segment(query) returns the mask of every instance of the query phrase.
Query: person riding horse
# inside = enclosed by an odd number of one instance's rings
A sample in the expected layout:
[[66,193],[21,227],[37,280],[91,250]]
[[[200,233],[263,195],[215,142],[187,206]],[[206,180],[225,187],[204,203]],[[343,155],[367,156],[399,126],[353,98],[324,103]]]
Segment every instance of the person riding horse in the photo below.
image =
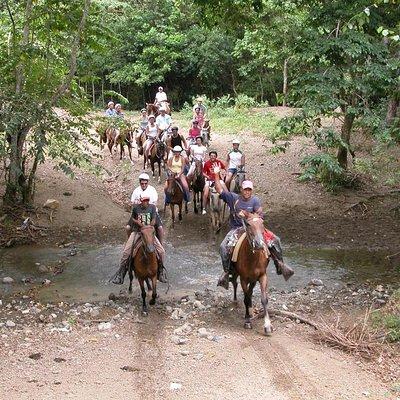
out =
[[[214,186],[215,181],[214,176],[214,168],[218,166],[220,170],[225,170],[225,166],[223,162],[217,158],[218,156],[217,152],[213,150],[209,152],[209,160],[204,163],[203,170],[203,174],[206,180],[203,195],[203,203],[204,205],[208,204],[209,193],[210,191],[210,187]],[[203,216],[207,213],[205,207],[202,212]]]
[[240,142],[237,138],[232,141],[232,146],[233,146],[232,150],[228,153],[227,158],[228,171],[225,180],[226,187],[229,189],[233,176],[237,173],[239,168],[243,168],[245,164],[245,157],[243,153],[239,149]]
[[198,97],[196,100],[196,104],[194,105],[192,109],[193,113],[193,117],[197,116],[196,115],[196,110],[198,107],[204,116],[205,117],[207,112],[207,108],[206,107],[203,103],[203,99],[202,97]]
[[170,129],[172,124],[172,119],[170,115],[166,114],[166,111],[164,107],[160,107],[159,111],[160,113],[156,118],[156,123],[158,127],[159,131],[159,136],[162,140],[166,141],[166,137],[165,133],[169,132]]
[[[119,269],[112,279],[112,282],[116,284],[122,284],[125,276],[129,268],[130,261],[132,257],[132,254],[141,239],[140,231],[143,226],[150,225],[154,227],[156,225],[157,215],[156,207],[152,204],[149,204],[151,198],[145,194],[140,199],[140,204],[133,205],[131,216],[126,227],[128,238],[127,243],[126,241],[120,263],[120,267]],[[159,269],[158,278],[161,282],[166,282],[164,272],[165,266],[164,268],[165,251],[162,245],[156,237],[154,243],[158,256]]]
[[190,186],[191,180],[192,182],[194,172],[196,167],[195,160],[201,161],[203,164],[204,162],[207,151],[207,149],[203,144],[203,139],[201,136],[197,136],[199,137],[196,137],[196,144],[192,145],[190,149],[191,163],[187,176],[188,185]]
[[[158,198],[158,194],[155,188],[148,184],[150,179],[148,173],[141,173],[139,176],[139,186],[134,189],[131,196],[131,201],[132,205],[136,205],[141,203],[141,199],[144,196],[149,196],[149,202],[156,207],[157,212],[156,217],[156,225],[155,223],[156,234],[161,244],[163,245],[164,231],[162,222],[158,212],[157,206]],[[127,233],[130,234],[130,232]]]
[[149,115],[148,118],[148,124],[146,128],[146,141],[144,144],[144,152],[145,158],[149,159],[150,155],[150,150],[155,141],[158,137],[159,131],[157,124],[155,122],[155,116],[153,115]]
[[171,158],[172,156],[172,150],[175,146],[179,146],[183,149],[182,156],[187,157],[186,151],[188,146],[186,140],[183,136],[183,135],[178,133],[178,127],[176,126],[172,126],[171,131],[171,136],[166,140],[168,154],[167,159]]
[[114,107],[114,103],[113,101],[109,101],[107,105],[107,110],[106,108],[105,115],[108,117],[112,117],[116,115],[116,111]]
[[168,102],[167,94],[164,91],[163,87],[161,85],[159,88],[158,86],[158,91],[155,96],[154,105],[158,106],[159,107],[163,106],[164,104]]
[[[242,183],[241,195],[227,191],[222,185],[219,174],[219,167],[214,167],[215,181],[215,187],[221,198],[230,208],[230,215],[229,220],[230,226],[230,230],[225,237],[220,246],[220,254],[224,271],[218,281],[218,285],[228,289],[229,285],[229,275],[231,271],[231,252],[237,242],[243,231],[242,215],[249,213],[254,213],[258,215],[263,219],[263,212],[259,198],[253,195],[253,183],[247,180]],[[277,274],[283,274],[286,281],[293,275],[294,271],[288,266],[283,263],[282,250],[280,244],[280,239],[271,232],[266,231],[265,238],[268,233],[268,241],[266,244],[276,267]]]
[[197,120],[193,120],[192,122],[192,126],[189,130],[188,140],[190,145],[194,145],[197,137],[200,136],[201,136],[201,131],[199,127],[198,126],[198,122]]

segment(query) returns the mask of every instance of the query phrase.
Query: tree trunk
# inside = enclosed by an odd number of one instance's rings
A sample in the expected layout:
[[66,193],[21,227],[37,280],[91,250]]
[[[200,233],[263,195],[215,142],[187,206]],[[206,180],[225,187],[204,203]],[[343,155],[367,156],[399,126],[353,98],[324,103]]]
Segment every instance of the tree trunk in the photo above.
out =
[[353,123],[355,118],[354,114],[348,114],[345,110],[344,122],[341,128],[341,138],[345,145],[339,147],[337,155],[337,159],[340,166],[345,170],[347,170],[348,164],[348,151],[350,147],[350,140]]
[[102,100],[103,106],[105,102],[104,95],[104,81],[102,78],[101,83],[101,94]]
[[288,81],[288,76],[287,59],[284,60],[283,71],[283,100],[282,105],[285,106],[286,106],[287,102],[286,101],[288,88],[287,79]]
[[385,122],[386,127],[387,126],[391,126],[394,120],[398,114],[399,110],[399,100],[395,98],[391,98],[389,101],[387,111]]
[[92,103],[94,109],[95,106],[95,87],[94,80],[92,77]]

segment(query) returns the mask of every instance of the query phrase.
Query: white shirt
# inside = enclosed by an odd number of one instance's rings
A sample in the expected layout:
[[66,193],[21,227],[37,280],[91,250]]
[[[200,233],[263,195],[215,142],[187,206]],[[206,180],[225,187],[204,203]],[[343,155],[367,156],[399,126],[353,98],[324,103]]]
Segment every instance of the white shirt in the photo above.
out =
[[207,152],[207,148],[204,146],[203,145],[199,146],[197,144],[191,146],[192,153],[194,158],[201,161],[204,161],[205,157],[205,155]]
[[155,139],[157,137],[158,133],[158,128],[157,124],[154,124],[153,126],[149,123],[147,127],[148,131],[148,137]]
[[156,123],[161,130],[164,130],[168,128],[172,122],[172,119],[170,115],[166,114],[163,117],[161,114],[156,117]]
[[157,102],[167,101],[167,96],[165,92],[163,91],[161,92],[157,92],[155,96]]
[[145,191],[142,190],[141,186],[139,186],[135,189],[134,190],[131,196],[131,200],[132,204],[139,204],[140,202],[140,197],[144,195],[149,196],[150,200],[149,203],[154,205],[157,206],[158,196],[158,194],[156,190],[153,186],[149,185],[148,185]]
[[231,151],[229,154],[229,164],[228,168],[237,169],[238,166],[241,165],[242,155],[243,154],[239,151]]

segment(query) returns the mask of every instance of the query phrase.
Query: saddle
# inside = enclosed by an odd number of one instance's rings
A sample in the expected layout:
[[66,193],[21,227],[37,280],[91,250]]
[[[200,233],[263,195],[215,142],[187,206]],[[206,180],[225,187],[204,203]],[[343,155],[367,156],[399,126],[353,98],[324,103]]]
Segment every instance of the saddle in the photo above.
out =
[[[243,232],[236,243],[233,249],[231,260],[232,262],[236,262],[238,257],[239,252],[242,244],[246,237],[246,232]],[[265,250],[268,257],[270,254],[268,247],[273,239],[274,240],[276,236],[275,235],[274,233],[266,229],[264,231],[264,239],[267,246]]]

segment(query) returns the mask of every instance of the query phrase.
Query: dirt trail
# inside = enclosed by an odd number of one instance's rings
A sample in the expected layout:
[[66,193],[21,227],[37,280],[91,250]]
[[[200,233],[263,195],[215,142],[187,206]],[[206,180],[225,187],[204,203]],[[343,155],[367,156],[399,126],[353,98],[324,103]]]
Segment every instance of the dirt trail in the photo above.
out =
[[[131,301],[135,306],[128,309],[110,330],[99,330],[97,324],[73,326],[70,332],[51,332],[51,328],[40,325],[12,328],[0,327],[0,398],[36,400],[53,399],[250,399],[286,400],[307,399],[396,399],[390,388],[368,372],[352,357],[310,342],[308,328],[275,319],[273,323],[276,329],[271,338],[262,337],[260,320],[251,332],[243,329],[243,307],[231,304],[224,310],[213,309],[192,319],[178,321],[171,319],[165,304],[152,309],[147,319],[138,316],[139,298],[136,291]],[[399,227],[388,210],[388,199],[376,202],[367,215],[345,212],[349,205],[371,192],[345,192],[334,198],[318,186],[301,184],[297,181],[298,161],[309,148],[309,141],[302,139],[296,141],[287,154],[274,157],[266,153],[267,143],[249,135],[242,138],[241,146],[246,154],[248,176],[256,183],[256,193],[262,198],[271,227],[283,237],[286,244],[303,244],[363,246],[367,245],[394,248],[398,245]],[[99,179],[80,172],[73,181],[53,170],[49,164],[40,167],[36,203],[41,206],[48,197],[60,200],[60,206],[51,224],[47,215],[41,215],[40,223],[54,227],[54,234],[47,238],[48,242],[79,240],[118,242],[124,241],[124,225],[129,215],[124,208],[141,169],[141,162],[120,162],[115,155],[112,159],[104,152],[105,158],[101,162],[108,172]],[[212,145],[224,159],[233,137],[214,134]],[[187,323],[192,331],[184,336],[188,341],[179,346],[173,342],[174,330]],[[204,326],[211,335],[207,338],[200,338],[197,330]],[[28,357],[40,352],[40,358],[35,360]],[[72,209],[80,205],[86,206],[84,211]],[[152,182],[161,194],[162,186]],[[179,307],[179,297],[171,306]],[[382,245],[382,235],[386,235],[386,241]]]

